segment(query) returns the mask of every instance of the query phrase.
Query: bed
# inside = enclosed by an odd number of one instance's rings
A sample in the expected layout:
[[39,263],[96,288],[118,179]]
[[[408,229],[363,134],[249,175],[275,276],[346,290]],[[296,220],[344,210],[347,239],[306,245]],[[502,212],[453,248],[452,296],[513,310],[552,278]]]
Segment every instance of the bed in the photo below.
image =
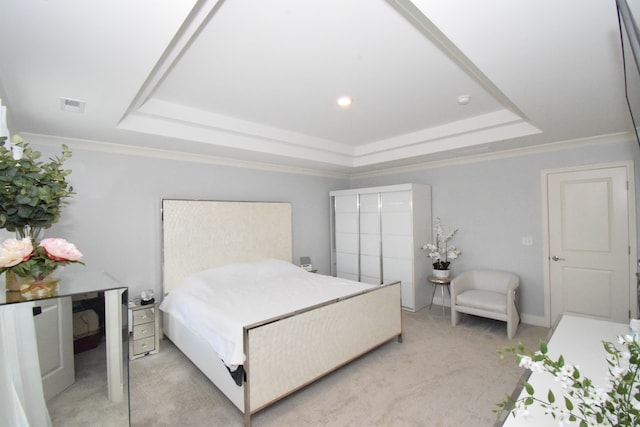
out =
[[[212,345],[212,339],[193,325],[206,325],[209,321],[203,308],[195,321],[184,318],[198,313],[197,308],[176,312],[162,311],[164,333],[229,399],[244,415],[245,426],[251,426],[251,416],[260,410],[385,343],[393,339],[402,340],[400,282],[376,286],[352,282],[356,287],[345,291],[329,291],[338,279],[307,272],[292,265],[292,209],[290,203],[175,200],[164,199],[162,204],[163,292],[167,301],[178,307],[182,305],[177,295],[192,293],[198,296],[207,289],[204,283],[223,272],[233,285],[235,279],[243,299],[255,291],[245,287],[237,275],[238,267],[252,267],[247,273],[249,280],[274,289],[280,287],[282,274],[293,275],[299,288],[293,290],[304,298],[312,292],[303,286],[315,286],[320,292],[319,300],[306,300],[295,306],[283,305],[279,311],[271,311],[272,304],[265,304],[254,317],[239,316],[237,330],[233,330],[234,344],[239,336],[241,352],[234,351],[232,357]],[[220,300],[227,301],[235,298],[228,295]]]

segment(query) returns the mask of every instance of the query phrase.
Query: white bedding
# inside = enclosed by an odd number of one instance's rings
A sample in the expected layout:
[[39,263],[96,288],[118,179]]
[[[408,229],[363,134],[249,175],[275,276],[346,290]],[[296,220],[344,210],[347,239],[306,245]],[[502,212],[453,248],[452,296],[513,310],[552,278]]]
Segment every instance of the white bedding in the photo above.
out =
[[191,276],[184,281],[179,288],[167,295],[160,306],[161,310],[175,317],[196,334],[208,342],[223,361],[233,371],[246,360],[243,351],[243,326],[280,316],[298,310],[334,299],[356,294],[374,287],[368,284],[310,273],[288,262],[277,260],[269,260],[253,263],[234,264],[202,271]]

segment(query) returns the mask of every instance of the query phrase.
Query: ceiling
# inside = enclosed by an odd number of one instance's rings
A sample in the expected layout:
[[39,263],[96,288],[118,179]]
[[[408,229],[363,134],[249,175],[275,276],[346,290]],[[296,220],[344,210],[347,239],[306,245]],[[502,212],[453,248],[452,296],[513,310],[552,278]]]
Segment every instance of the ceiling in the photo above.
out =
[[[348,174],[447,159],[629,132],[632,128],[624,96],[622,64],[615,0],[586,1],[440,0],[329,0],[300,2],[295,0],[186,0],[167,2],[152,0],[93,2],[77,0],[3,0],[0,33],[0,95],[9,112],[10,131],[75,139],[77,143],[135,147]],[[339,96],[350,96],[353,103],[345,109],[335,103]]]

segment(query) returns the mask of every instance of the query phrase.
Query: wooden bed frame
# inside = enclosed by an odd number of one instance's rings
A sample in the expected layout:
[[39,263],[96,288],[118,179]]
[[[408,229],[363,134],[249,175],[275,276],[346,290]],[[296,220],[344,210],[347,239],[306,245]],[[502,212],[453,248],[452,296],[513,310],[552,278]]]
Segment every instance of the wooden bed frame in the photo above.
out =
[[[179,321],[163,313],[163,332],[231,401],[244,414],[245,426],[251,426],[251,415],[394,338],[401,342],[401,288],[398,282],[377,287],[354,296],[338,299],[243,327],[246,379],[242,387],[236,384],[225,366],[205,340],[192,333]],[[292,248],[291,205],[287,203],[166,200],[162,202],[163,224],[163,289],[165,294],[176,288],[189,275],[208,268],[238,262],[250,262],[273,258],[292,262]]]

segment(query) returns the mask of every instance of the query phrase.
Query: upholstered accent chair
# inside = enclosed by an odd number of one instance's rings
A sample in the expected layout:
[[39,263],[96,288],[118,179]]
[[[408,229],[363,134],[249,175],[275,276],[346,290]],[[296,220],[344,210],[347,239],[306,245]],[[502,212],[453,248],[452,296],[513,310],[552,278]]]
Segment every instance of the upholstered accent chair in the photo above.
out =
[[516,302],[516,291],[519,286],[519,277],[512,273],[493,270],[471,270],[463,273],[455,277],[450,283],[451,299],[451,320],[454,327],[459,321],[460,312],[507,322],[507,336],[511,340],[516,333],[520,320]]

